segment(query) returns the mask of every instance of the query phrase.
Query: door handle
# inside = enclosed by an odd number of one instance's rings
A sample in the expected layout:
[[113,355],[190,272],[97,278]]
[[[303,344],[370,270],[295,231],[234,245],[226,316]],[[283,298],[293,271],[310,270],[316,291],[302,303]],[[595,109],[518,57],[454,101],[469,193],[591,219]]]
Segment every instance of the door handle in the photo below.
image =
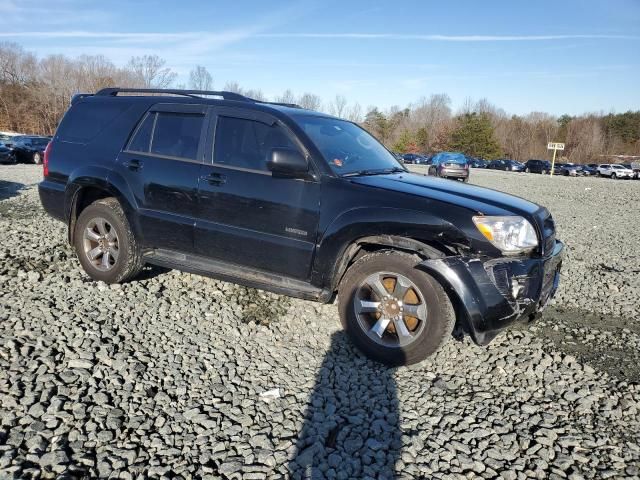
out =
[[136,159],[134,159],[130,161],[126,161],[122,164],[130,170],[135,171],[142,169],[142,165],[143,166],[141,161]]
[[227,179],[225,175],[217,173],[212,173],[212,174],[202,177],[202,179],[206,181],[209,184],[213,186],[220,186],[225,184]]

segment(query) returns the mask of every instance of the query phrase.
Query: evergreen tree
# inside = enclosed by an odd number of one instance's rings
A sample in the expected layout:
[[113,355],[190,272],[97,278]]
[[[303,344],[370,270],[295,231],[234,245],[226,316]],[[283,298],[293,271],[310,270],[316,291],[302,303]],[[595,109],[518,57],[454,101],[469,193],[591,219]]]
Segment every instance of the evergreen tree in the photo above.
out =
[[467,155],[487,159],[494,159],[500,157],[502,153],[499,145],[494,135],[494,130],[489,116],[483,113],[479,114],[474,112],[465,114],[459,117],[457,126],[452,133],[450,145],[453,150],[459,151]]

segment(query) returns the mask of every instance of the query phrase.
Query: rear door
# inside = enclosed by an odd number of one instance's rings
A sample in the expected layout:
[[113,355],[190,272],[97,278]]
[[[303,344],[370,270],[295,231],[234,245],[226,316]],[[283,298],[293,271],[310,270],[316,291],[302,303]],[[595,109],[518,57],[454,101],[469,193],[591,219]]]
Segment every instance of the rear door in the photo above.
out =
[[242,109],[215,107],[211,120],[210,137],[212,146],[201,169],[198,197],[198,209],[195,230],[195,249],[197,253],[224,261],[304,280],[308,278],[315,246],[320,204],[320,183],[314,180],[273,177],[267,166],[267,159],[273,147],[295,148],[304,151],[291,132],[275,118],[265,113]]
[[154,248],[162,248],[189,252],[193,251],[193,228],[197,197],[198,178],[204,153],[203,134],[206,130],[208,106],[202,105],[158,104],[149,110],[141,120],[123,152],[119,155],[114,172],[124,177],[135,198],[144,246]]

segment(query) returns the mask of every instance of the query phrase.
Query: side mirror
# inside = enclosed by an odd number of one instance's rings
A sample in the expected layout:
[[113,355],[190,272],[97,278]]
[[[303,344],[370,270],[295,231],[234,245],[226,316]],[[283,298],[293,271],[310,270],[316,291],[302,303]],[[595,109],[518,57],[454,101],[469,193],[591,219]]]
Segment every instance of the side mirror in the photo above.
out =
[[307,175],[309,170],[308,162],[305,158],[298,150],[289,148],[275,148],[271,150],[270,158],[267,163],[267,166],[274,176],[299,178]]

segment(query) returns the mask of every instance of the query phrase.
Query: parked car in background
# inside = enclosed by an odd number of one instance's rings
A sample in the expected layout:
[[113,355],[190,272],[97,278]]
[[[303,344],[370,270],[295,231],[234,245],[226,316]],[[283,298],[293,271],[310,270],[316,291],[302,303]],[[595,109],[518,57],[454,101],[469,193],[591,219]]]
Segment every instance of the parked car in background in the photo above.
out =
[[13,149],[7,146],[3,143],[0,143],[0,164],[11,164],[15,163],[15,158],[12,153]]
[[470,167],[475,168],[487,168],[489,164],[490,163],[486,160],[480,158],[476,158],[470,157],[472,158],[468,158],[469,164]]
[[626,167],[620,164],[601,164],[598,170],[600,176],[604,176],[613,179],[624,178],[628,178],[630,179],[634,177],[634,173],[632,169]]
[[581,169],[580,165],[572,163],[565,163],[556,165],[558,168],[554,170],[554,174],[562,175],[567,176],[578,176]]
[[423,155],[419,154],[411,153],[407,153],[402,156],[405,164],[421,164],[425,165],[430,163],[429,158]]
[[22,135],[14,138],[13,150],[13,154],[16,163],[21,162],[38,164],[42,163],[46,146],[51,141],[51,137],[39,136],[30,136]]
[[428,174],[439,177],[460,180],[464,182],[468,182],[469,176],[469,164],[466,157],[462,153],[454,152],[442,152],[435,155],[431,160],[431,164],[428,170]]
[[580,175],[587,176],[594,176],[598,174],[597,165],[593,167],[589,165],[580,165],[578,174]]
[[524,164],[525,168],[525,172],[529,173],[548,174],[551,170],[551,162],[546,160],[534,159],[529,159]]
[[522,172],[525,170],[525,165],[515,160],[503,159],[494,160],[489,163],[488,168],[491,169],[507,171]]
[[637,180],[639,180],[640,178],[640,162],[632,162],[631,166],[634,173],[633,178]]
[[13,146],[14,140],[17,137],[21,135],[17,133],[3,131],[1,132],[0,133],[0,143],[4,144],[6,147],[10,148]]

